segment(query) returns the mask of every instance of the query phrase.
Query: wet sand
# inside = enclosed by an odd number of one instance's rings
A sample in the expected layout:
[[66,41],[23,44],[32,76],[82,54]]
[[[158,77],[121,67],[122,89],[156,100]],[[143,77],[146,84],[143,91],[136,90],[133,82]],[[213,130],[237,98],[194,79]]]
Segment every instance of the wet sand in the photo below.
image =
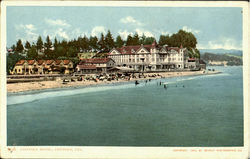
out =
[[[88,86],[102,84],[109,84],[128,81],[129,80],[120,79],[117,81],[118,80],[106,81],[100,81],[96,82],[92,80],[85,80],[81,81],[69,82],[67,84],[63,84],[63,80],[51,81],[32,82],[20,83],[8,83],[7,86],[7,92],[10,93],[20,92],[36,90],[48,89],[55,88],[75,87],[78,86]],[[183,76],[199,75],[203,75],[216,74],[221,72],[214,71],[210,71],[205,73],[202,71],[191,71],[189,72],[171,72],[151,73],[144,73],[144,75],[148,76],[145,78],[131,78],[130,81],[152,79],[165,78]],[[161,76],[152,77],[148,77],[155,74],[159,74]]]

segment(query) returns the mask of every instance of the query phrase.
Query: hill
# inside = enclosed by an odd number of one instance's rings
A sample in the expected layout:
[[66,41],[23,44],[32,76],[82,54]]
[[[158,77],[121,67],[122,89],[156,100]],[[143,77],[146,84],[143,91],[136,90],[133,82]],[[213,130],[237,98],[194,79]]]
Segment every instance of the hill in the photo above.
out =
[[238,50],[230,49],[232,50],[220,49],[199,49],[200,53],[202,54],[207,53],[222,54],[229,54],[233,55],[242,56],[242,50]]
[[219,54],[207,53],[203,53],[205,54],[201,54],[201,59],[205,61],[208,65],[217,65],[221,66],[225,65],[223,66],[230,65],[228,66],[238,65],[242,65],[242,56],[238,56],[229,54]]

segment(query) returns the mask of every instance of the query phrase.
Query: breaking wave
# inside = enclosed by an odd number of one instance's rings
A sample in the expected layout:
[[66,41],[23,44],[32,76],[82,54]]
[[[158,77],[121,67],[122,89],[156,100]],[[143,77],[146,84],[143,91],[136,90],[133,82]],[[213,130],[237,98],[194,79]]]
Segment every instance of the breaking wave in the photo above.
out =
[[[80,94],[103,91],[110,90],[133,88],[135,87],[135,85],[134,83],[127,83],[125,84],[117,84],[100,86],[96,86],[80,88],[69,88],[61,90],[61,89],[49,91],[42,91],[35,93],[30,92],[27,94],[18,94],[8,95],[7,100],[7,105],[10,105],[19,104],[31,102],[41,99],[56,97],[67,96],[75,95]],[[143,85],[138,85],[136,87],[140,87]]]

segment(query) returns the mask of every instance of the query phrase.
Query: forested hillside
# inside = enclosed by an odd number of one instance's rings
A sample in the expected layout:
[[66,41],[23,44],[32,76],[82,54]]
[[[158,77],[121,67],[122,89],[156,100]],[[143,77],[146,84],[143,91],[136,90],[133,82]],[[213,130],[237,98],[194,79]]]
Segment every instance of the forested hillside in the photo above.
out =
[[227,63],[227,65],[242,65],[242,58],[241,56],[237,56],[228,54],[217,54],[209,53],[205,53],[201,55],[201,59],[202,59],[208,63],[206,64],[212,64],[212,62],[218,61],[216,62],[222,61],[220,62],[226,61]]

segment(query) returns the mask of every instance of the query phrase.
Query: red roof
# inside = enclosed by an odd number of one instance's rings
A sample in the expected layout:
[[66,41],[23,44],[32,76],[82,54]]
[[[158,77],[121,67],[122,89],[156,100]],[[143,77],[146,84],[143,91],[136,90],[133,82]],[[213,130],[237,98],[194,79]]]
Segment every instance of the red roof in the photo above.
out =
[[64,65],[66,65],[70,63],[70,60],[63,60]]
[[[54,61],[54,60],[37,60],[37,61],[38,65],[47,64],[47,65],[51,65]],[[35,63],[36,61],[36,60],[20,60],[15,64],[18,65],[22,65],[26,62],[24,61],[27,61],[28,64],[31,65]],[[66,65],[70,63],[72,61],[68,60],[56,60],[55,59],[55,64],[58,65],[62,62],[65,64],[63,65]]]
[[116,50],[120,52],[122,54],[133,54],[139,50],[140,48],[144,48],[149,52],[151,51],[149,50],[153,47],[156,47],[153,45],[135,45],[133,46],[124,46],[120,48],[116,48]]
[[23,65],[25,62],[25,60],[20,60],[15,64],[18,65]]
[[35,60],[27,60],[28,64],[31,65],[35,63]]
[[[122,54],[133,54],[138,51],[139,51],[140,48],[144,48],[145,49],[149,52],[150,52],[150,49],[153,48],[159,48],[160,50],[161,46],[159,46],[156,42],[155,40],[151,45],[141,45],[127,46],[123,46],[120,48],[115,48],[116,50]],[[172,49],[177,51],[178,53],[180,48],[176,47],[166,47],[165,49],[168,51],[172,50]]]
[[53,60],[47,60],[44,62],[48,65],[50,65],[55,61]]
[[38,60],[37,63],[38,61],[38,65],[42,65],[44,62],[44,60]]
[[197,60],[194,58],[190,58],[187,60]]
[[58,65],[63,61],[61,60],[55,60],[55,64]]
[[111,60],[113,59],[109,58],[94,58],[92,59],[85,59],[81,60],[80,65],[87,63],[95,64],[106,63],[110,61]]
[[76,66],[80,69],[96,69],[96,65],[78,65]]

